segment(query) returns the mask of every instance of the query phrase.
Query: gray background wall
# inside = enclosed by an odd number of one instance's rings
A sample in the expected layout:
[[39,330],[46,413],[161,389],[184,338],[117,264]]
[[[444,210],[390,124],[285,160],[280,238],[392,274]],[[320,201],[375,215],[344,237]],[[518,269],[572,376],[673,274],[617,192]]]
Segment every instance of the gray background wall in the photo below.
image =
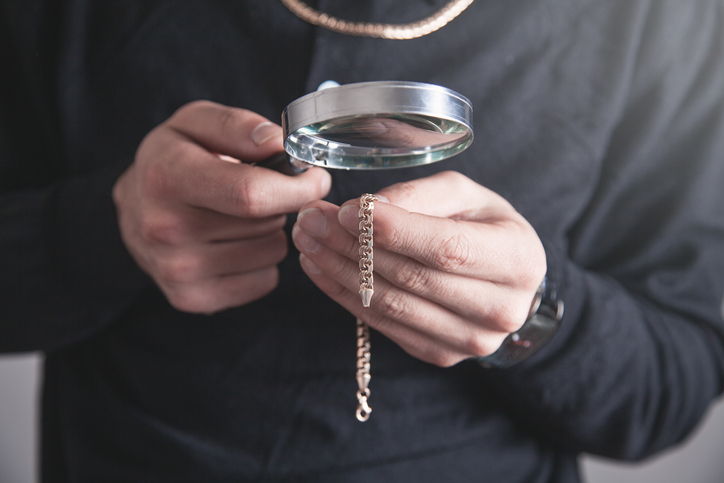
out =
[[[583,466],[587,483],[721,483],[724,479],[724,403],[717,403],[693,437],[682,446],[642,464],[622,464],[589,457],[584,458]],[[32,354],[19,356],[0,356],[0,483],[36,483],[36,448],[38,424],[36,420],[40,362],[40,356]]]

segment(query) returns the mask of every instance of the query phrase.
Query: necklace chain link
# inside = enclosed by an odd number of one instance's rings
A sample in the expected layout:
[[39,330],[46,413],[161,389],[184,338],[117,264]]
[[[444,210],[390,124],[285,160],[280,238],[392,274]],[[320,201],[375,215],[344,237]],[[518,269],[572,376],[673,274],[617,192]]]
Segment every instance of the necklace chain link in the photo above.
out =
[[415,39],[429,34],[445,26],[470,6],[474,0],[452,0],[439,10],[431,15],[417,22],[402,24],[374,23],[349,21],[337,18],[316,10],[299,0],[280,0],[284,5],[297,16],[306,22],[341,34],[365,37],[400,40]]

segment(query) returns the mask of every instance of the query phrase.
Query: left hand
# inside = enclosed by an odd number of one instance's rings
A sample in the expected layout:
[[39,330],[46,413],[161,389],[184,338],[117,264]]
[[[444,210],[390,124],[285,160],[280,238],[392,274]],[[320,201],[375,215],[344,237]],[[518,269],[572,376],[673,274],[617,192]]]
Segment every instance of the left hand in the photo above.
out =
[[486,356],[495,352],[509,334],[518,330],[526,320],[535,293],[546,272],[545,254],[540,240],[531,225],[502,197],[456,172],[444,172],[430,177],[393,185],[377,193],[390,202],[376,201],[374,211],[374,293],[370,308],[363,308],[359,294],[358,216],[359,200],[352,200],[339,207],[323,201],[314,201],[303,206],[293,232],[293,239],[300,252],[300,265],[319,288],[354,315],[387,336],[414,357],[445,368],[471,357]]

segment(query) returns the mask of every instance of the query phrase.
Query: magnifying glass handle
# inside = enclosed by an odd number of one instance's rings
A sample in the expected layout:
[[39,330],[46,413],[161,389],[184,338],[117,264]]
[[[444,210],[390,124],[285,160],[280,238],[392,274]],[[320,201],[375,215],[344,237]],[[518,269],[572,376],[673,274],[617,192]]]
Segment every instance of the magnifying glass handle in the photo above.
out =
[[290,176],[294,176],[304,172],[310,167],[301,162],[296,162],[285,152],[279,152],[256,163],[254,165],[274,170]]

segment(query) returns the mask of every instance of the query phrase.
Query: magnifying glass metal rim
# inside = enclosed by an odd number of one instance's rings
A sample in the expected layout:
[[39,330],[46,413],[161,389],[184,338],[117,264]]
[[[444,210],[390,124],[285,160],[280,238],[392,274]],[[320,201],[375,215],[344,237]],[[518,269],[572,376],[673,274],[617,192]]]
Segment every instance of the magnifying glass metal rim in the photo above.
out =
[[468,147],[473,138],[472,121],[472,103],[464,96],[451,89],[437,85],[424,83],[403,81],[375,81],[342,85],[325,89],[308,94],[290,103],[282,112],[282,125],[285,137],[285,149],[289,155],[309,164],[326,167],[346,169],[383,169],[388,166],[371,164],[357,166],[348,164],[328,164],[311,156],[300,156],[298,147],[292,142],[295,134],[311,125],[356,116],[386,116],[415,115],[456,122],[469,130],[469,135],[464,137],[459,145],[440,153],[428,152],[410,154],[409,161],[391,167],[410,166],[438,161],[458,153]]

